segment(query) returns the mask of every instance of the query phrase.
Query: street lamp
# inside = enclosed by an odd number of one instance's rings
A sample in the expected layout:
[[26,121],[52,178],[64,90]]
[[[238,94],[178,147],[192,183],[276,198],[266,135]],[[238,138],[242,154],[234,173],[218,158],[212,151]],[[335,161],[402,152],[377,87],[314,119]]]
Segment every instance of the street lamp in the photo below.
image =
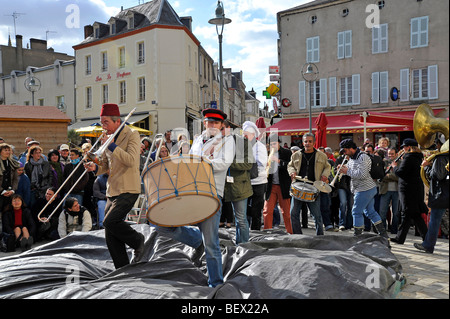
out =
[[309,133],[312,133],[312,91],[311,93],[312,85],[312,81],[313,83],[317,79],[319,75],[319,71],[317,66],[313,63],[306,62],[302,67],[301,72],[303,79],[309,83],[309,94],[310,98],[309,107]]
[[[220,107],[223,111],[224,108],[223,103],[223,76],[222,53],[222,37],[224,25],[231,23],[231,19],[225,17],[222,1],[218,1],[216,10],[215,11],[216,17],[207,22],[211,24],[216,25],[216,31],[218,35],[219,47],[219,74],[220,96]],[[219,27],[221,28],[219,33]]]
[[32,104],[34,107],[34,93],[38,91],[40,89],[41,85],[41,83],[39,79],[32,75],[29,75],[25,81],[24,84],[26,89],[32,93]]

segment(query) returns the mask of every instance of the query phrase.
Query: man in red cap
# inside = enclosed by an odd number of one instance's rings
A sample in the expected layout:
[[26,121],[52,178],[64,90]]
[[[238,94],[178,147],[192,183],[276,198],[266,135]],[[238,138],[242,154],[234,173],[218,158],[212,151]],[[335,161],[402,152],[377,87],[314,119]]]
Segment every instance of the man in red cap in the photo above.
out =
[[[85,165],[88,171],[95,171],[97,175],[101,175],[109,170],[109,177],[107,183],[107,192],[106,190],[107,202],[105,208],[105,217],[103,224],[105,231],[106,242],[116,269],[129,264],[129,260],[125,245],[127,245],[135,250],[133,262],[139,262],[142,258],[144,247],[144,236],[136,231],[128,224],[124,220],[136,201],[141,191],[141,186],[139,170],[140,158],[140,142],[139,133],[124,125],[117,134],[105,151],[99,164],[91,162]],[[120,112],[117,104],[103,104],[100,116],[102,126],[108,135],[114,134],[121,126]]]
[[[220,130],[224,127],[224,120],[228,117],[225,113],[217,109],[205,109],[203,112],[205,130],[193,142],[190,154],[207,157],[211,162],[213,169],[215,184],[219,198],[222,199],[224,190],[227,171],[234,158],[234,140],[232,136],[223,137]],[[218,232],[221,213],[221,208],[214,215],[204,221],[196,225],[199,227],[166,227],[156,226],[157,231],[166,236],[181,242],[196,249],[192,259],[195,262],[198,257],[205,251],[206,265],[209,279],[208,283],[211,288],[223,283],[222,257],[219,242],[219,237]]]

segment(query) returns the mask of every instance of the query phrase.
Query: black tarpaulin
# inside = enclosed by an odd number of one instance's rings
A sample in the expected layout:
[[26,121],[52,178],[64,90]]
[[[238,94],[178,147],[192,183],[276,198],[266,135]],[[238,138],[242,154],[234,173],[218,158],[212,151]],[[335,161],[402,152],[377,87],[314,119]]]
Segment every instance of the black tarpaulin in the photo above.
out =
[[233,230],[220,229],[224,278],[224,284],[214,288],[208,287],[204,254],[201,258],[201,267],[196,267],[192,258],[194,249],[158,234],[153,227],[146,225],[135,225],[136,230],[144,234],[146,239],[146,262],[134,264],[115,270],[105,243],[104,231],[76,232],[62,239],[38,247],[18,255],[0,258],[0,298],[73,298],[134,299],[138,298],[159,299],[275,299],[302,298],[394,298],[401,287],[402,268],[396,257],[390,252],[385,239],[373,234],[366,234],[358,237],[331,235],[321,236],[289,235],[281,231],[250,231],[250,242],[235,247]]

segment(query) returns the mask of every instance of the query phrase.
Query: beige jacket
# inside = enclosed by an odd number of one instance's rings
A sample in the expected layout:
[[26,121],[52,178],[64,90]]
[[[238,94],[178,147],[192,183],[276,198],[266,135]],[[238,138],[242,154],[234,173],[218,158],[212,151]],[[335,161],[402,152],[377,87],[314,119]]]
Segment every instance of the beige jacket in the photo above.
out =
[[[331,170],[331,166],[328,162],[328,159],[326,154],[320,151],[317,151],[315,157],[315,167],[314,165],[315,179],[316,181],[320,181],[322,176],[329,177]],[[290,176],[293,173],[298,174],[300,170],[302,161],[302,151],[297,151],[291,155],[291,160],[287,166],[287,170]]]
[[105,152],[101,161],[96,175],[100,175],[104,173],[109,169],[109,175],[107,184],[106,197],[112,197],[117,196],[123,193],[139,194],[141,191],[141,183],[139,170],[140,160],[140,142],[139,133],[131,129],[125,125],[116,138],[115,143],[117,146],[112,153],[108,148]]

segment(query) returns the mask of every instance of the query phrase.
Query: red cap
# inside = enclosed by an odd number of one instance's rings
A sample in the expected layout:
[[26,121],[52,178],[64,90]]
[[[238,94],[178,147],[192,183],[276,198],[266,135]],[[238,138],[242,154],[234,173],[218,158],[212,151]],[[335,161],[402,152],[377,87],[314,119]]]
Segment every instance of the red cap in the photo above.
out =
[[119,116],[120,118],[120,113],[119,108],[117,104],[103,104],[102,107],[101,111],[100,116]]

